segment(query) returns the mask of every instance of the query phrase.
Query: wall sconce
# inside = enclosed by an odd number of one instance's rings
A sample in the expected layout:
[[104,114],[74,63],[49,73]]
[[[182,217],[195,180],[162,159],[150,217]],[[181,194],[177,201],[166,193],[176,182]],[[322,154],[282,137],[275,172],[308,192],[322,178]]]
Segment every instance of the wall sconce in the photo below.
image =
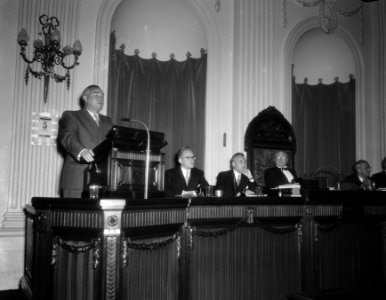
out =
[[[73,47],[67,45],[60,51],[60,33],[57,28],[59,25],[59,20],[55,17],[49,17],[46,15],[42,15],[38,18],[43,30],[39,33],[39,37],[33,43],[34,51],[32,60],[28,59],[25,52],[29,39],[26,29],[22,28],[18,35],[17,39],[21,49],[20,54],[25,62],[28,64],[25,74],[25,81],[28,85],[29,74],[31,74],[36,78],[40,79],[44,76],[44,103],[46,103],[47,99],[49,84],[49,79],[52,78],[57,82],[61,82],[66,81],[67,89],[69,89],[70,83],[70,75],[69,70],[72,69],[79,64],[78,59],[82,52],[82,46],[79,40],[76,40]],[[54,69],[55,65],[61,65],[66,71],[65,75],[56,74]],[[34,71],[30,65],[35,62],[41,63],[41,71]],[[74,56],[72,65],[66,65],[65,58],[70,55]]]

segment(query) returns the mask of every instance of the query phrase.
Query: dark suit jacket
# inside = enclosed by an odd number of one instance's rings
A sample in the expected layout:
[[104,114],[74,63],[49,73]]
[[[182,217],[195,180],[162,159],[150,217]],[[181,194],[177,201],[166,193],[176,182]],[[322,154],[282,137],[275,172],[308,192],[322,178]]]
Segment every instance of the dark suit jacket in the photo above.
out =
[[[362,182],[361,182],[356,174],[352,174],[348,176],[347,176],[341,185],[341,189],[344,190],[358,190],[362,188]],[[371,179],[370,179],[371,181],[373,180]],[[372,189],[372,186],[371,187]]]
[[252,191],[255,191],[256,186],[257,186],[255,182],[248,181],[248,177],[241,173],[241,177],[240,182],[238,187],[237,185],[235,175],[233,170],[228,170],[230,171],[224,171],[219,173],[217,177],[217,180],[215,189],[222,190],[223,192],[223,196],[228,197],[236,196],[238,193],[243,194],[246,189],[248,189]]
[[64,112],[60,121],[59,136],[60,143],[66,152],[61,175],[60,186],[61,189],[83,189],[84,185],[84,172],[87,167],[87,163],[81,163],[76,159],[82,149],[93,149],[106,138],[112,127],[111,119],[107,116],[99,115],[99,127],[86,109],[82,109],[77,111],[66,111]]
[[361,182],[356,174],[352,174],[348,176],[347,176],[341,185],[341,189],[346,190],[357,190],[361,188],[362,184],[362,182]]
[[204,172],[201,170],[196,168],[192,168],[190,172],[190,177],[187,185],[180,166],[170,169],[165,172],[165,192],[166,196],[172,196],[181,195],[182,191],[196,191],[200,188],[204,189],[204,187],[209,185],[204,176]]
[[[281,170],[281,169],[275,166],[276,167],[269,168],[265,170],[264,177],[265,181],[265,185],[268,189],[277,187],[277,186],[290,183],[291,182],[288,182],[287,178]],[[294,170],[288,169],[288,171],[290,171],[294,178],[294,181],[296,181],[296,174]]]
[[371,178],[372,180],[375,184],[376,188],[385,188],[386,186],[386,172],[384,171],[377,173],[372,176]]

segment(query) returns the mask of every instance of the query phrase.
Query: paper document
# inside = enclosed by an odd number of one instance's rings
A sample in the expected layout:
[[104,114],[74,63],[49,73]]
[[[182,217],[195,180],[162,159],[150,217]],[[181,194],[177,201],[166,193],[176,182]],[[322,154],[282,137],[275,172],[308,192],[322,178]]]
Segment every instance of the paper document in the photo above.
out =
[[298,183],[294,183],[292,184],[288,184],[280,185],[276,188],[279,189],[293,189],[300,188],[300,184]]

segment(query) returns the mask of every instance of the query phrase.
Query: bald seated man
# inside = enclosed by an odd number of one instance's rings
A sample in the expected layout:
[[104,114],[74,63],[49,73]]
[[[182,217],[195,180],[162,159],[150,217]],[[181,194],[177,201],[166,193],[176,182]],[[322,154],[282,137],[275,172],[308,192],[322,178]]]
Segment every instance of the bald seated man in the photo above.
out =
[[231,197],[247,195],[254,195],[257,185],[250,171],[246,165],[246,159],[243,153],[235,153],[232,157],[230,162],[231,168],[230,170],[221,172],[218,175],[215,190],[223,190],[223,197]]

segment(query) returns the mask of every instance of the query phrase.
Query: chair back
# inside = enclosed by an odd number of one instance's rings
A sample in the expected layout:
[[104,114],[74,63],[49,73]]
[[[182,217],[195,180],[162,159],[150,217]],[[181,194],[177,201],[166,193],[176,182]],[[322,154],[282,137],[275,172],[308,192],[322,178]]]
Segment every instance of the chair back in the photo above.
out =
[[259,113],[248,125],[245,135],[245,150],[247,153],[247,160],[248,166],[252,173],[257,183],[262,186],[265,186],[264,177],[264,170],[275,165],[273,158],[276,152],[281,151],[287,153],[289,161],[287,166],[292,169],[294,165],[294,157],[296,150],[296,140],[294,130],[291,124],[286,119],[281,112],[272,106],[270,106]]

